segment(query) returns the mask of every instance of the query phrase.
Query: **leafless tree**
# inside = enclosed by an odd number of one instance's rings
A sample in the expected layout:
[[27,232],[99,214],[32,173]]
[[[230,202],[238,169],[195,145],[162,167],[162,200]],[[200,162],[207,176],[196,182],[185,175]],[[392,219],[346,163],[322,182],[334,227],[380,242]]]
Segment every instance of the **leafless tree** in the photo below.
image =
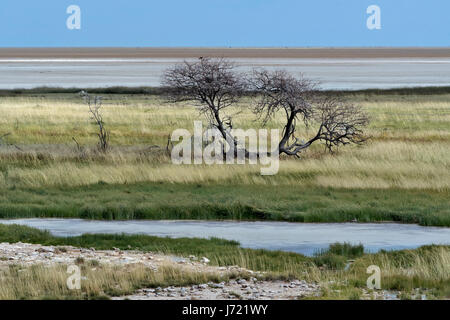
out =
[[101,111],[102,105],[102,96],[96,96],[92,97],[86,92],[81,90],[80,94],[88,105],[92,118],[98,127],[98,131],[97,135],[99,140],[98,147],[101,152],[107,152],[109,148],[109,141],[110,135],[108,130],[106,130],[105,125]]
[[[254,72],[254,76],[250,81],[256,94],[257,100],[254,111],[265,123],[281,110],[285,116],[286,120],[279,146],[279,154],[298,155],[316,141],[322,141],[330,152],[339,146],[351,143],[359,144],[365,141],[363,129],[368,123],[368,118],[360,107],[342,101],[336,97],[324,95],[317,91],[319,84],[303,77],[297,78],[284,71],[272,71],[262,70]],[[298,121],[302,121],[307,128],[317,125],[316,135],[305,141],[300,141],[296,134],[296,126]]]
[[231,135],[230,130],[232,126],[231,118],[223,115],[223,110],[236,103],[245,91],[246,82],[243,81],[243,77],[236,72],[234,64],[225,59],[213,59],[201,57],[199,60],[192,62],[185,61],[167,70],[163,77],[163,84],[167,89],[166,96],[169,101],[174,102],[188,101],[193,103],[199,108],[200,112],[206,116],[209,122],[210,126],[217,128],[222,136],[228,144],[233,145],[237,147],[236,139]]
[[[163,84],[166,88],[167,97],[169,101],[174,102],[186,101],[193,102],[208,119],[210,124],[218,130],[229,145],[234,145],[234,150],[238,149],[237,141],[231,134],[232,123],[230,118],[224,116],[222,110],[238,102],[239,98],[249,90],[255,93],[256,102],[253,107],[256,114],[262,119],[264,124],[280,111],[284,113],[286,120],[279,146],[279,153],[298,156],[301,152],[317,141],[322,141],[327,149],[331,152],[341,145],[353,143],[360,144],[366,140],[362,129],[368,124],[368,118],[360,107],[347,103],[334,96],[327,96],[318,91],[318,83],[302,77],[297,78],[284,71],[276,71],[270,72],[266,70],[255,71],[253,76],[245,81],[243,76],[235,72],[234,64],[224,59],[201,58],[194,62],[185,62],[167,70],[163,78]],[[297,135],[297,121],[301,121],[308,128],[312,127],[317,128],[316,134],[306,141],[300,141]],[[245,156],[249,157],[249,152],[245,149]]]

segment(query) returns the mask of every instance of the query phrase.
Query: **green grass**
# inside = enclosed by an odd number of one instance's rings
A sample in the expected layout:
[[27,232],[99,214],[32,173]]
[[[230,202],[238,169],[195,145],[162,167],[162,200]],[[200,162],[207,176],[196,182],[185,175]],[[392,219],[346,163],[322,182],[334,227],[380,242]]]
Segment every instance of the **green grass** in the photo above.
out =
[[321,250],[315,254],[313,259],[314,263],[318,266],[325,266],[332,269],[343,269],[346,265],[348,260],[358,258],[364,255],[364,248],[362,244],[357,245],[353,245],[349,243],[332,243],[327,250]]
[[0,190],[0,218],[58,217],[113,220],[138,219],[207,219],[264,220],[302,222],[344,222],[356,219],[360,222],[391,221],[438,226],[450,226],[450,196],[448,192],[425,191],[421,190],[346,189],[295,187],[291,187],[288,194],[284,188],[261,185],[176,184],[160,183],[141,183],[130,185],[119,185],[99,184],[73,188],[51,188],[39,189],[18,187]]
[[[446,86],[440,86],[436,87],[413,87],[405,88],[383,89],[346,90],[339,91],[339,93],[345,96],[362,95],[375,96],[384,95],[425,95],[448,94],[450,93],[450,87]],[[83,88],[69,88],[47,87],[36,87],[38,88],[26,89],[4,89],[0,90],[0,96],[31,96],[39,94],[75,94],[81,91]],[[130,95],[143,94],[161,94],[165,89],[158,87],[133,87],[113,86],[115,87],[99,88],[95,88],[83,89],[95,94],[108,94],[113,95],[126,94]],[[323,92],[330,93],[335,93],[337,92],[332,90],[328,91],[324,90]]]
[[[0,89],[0,96],[7,97],[24,96],[49,95],[60,95],[77,94],[84,89],[78,88],[69,88],[47,87],[37,87],[39,88],[25,89]],[[123,94],[130,95],[130,94],[135,95],[139,94],[143,95],[156,94],[161,94],[163,91],[163,89],[158,87],[132,87],[114,86],[116,87],[96,88],[91,88],[87,89],[90,93],[95,94],[119,95]]]
[[364,253],[364,248],[362,244],[357,245],[353,245],[349,243],[332,243],[326,251],[318,253],[317,256],[325,255],[328,254],[332,254],[339,255],[345,257],[349,259],[353,259],[359,257],[361,257]]

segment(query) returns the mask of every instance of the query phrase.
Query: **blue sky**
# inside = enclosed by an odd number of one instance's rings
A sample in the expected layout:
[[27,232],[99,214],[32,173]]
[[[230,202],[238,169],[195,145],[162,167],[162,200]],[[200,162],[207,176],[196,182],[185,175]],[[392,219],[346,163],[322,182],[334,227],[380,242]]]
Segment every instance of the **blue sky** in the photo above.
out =
[[[130,47],[187,46],[255,47],[350,46],[450,46],[450,0],[164,0],[158,1],[148,0],[0,0],[0,47],[55,46],[126,46]],[[81,30],[70,30],[66,28],[67,7],[74,4],[81,8]],[[367,6],[377,4],[381,9],[381,30],[367,30]]]

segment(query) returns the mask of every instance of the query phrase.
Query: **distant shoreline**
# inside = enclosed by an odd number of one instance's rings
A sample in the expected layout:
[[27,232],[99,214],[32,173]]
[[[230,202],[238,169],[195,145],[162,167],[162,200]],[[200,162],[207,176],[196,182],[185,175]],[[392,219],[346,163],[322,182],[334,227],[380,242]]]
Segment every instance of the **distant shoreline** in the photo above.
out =
[[[94,88],[76,87],[67,88],[59,87],[40,87],[32,88],[0,89],[0,97],[12,97],[24,95],[62,94],[77,94],[79,91],[84,89],[93,94],[116,94],[139,95],[159,95],[164,94],[166,88],[161,87],[129,86],[109,86],[105,87],[98,87]],[[431,95],[450,94],[450,86],[424,86],[422,87],[412,87],[396,88],[380,89],[374,88],[355,90],[319,90],[325,94],[336,93],[346,95],[401,95]]]
[[100,58],[183,58],[214,57],[237,58],[352,58],[450,58],[450,47],[432,48],[413,47],[403,48],[389,48],[385,47],[375,48],[194,48],[190,47],[184,48],[143,48],[89,48],[0,48],[0,59],[17,58]]

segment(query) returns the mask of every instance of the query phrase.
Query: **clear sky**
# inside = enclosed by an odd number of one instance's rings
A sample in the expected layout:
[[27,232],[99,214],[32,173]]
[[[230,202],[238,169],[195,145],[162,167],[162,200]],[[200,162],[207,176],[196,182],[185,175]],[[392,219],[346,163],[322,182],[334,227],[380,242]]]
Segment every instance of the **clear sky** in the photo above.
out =
[[[126,46],[130,47],[189,46],[252,47],[363,46],[450,46],[450,0],[158,0],[0,0],[0,47],[53,46]],[[67,6],[75,4],[81,8],[81,30],[69,30],[65,24],[69,16],[66,12]],[[381,30],[369,30],[365,24],[369,16],[366,12],[367,7],[374,4],[381,8]]]

